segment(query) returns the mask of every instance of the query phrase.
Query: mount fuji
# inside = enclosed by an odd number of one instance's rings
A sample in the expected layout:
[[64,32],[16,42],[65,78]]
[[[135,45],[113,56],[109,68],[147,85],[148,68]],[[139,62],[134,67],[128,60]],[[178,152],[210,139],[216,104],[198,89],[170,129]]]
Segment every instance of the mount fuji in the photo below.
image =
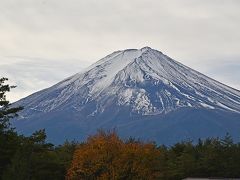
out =
[[161,52],[147,47],[140,49],[130,49],[114,52],[98,61],[83,71],[72,76],[62,81],[51,87],[35,93],[13,104],[15,106],[24,106],[24,110],[19,113],[19,117],[12,122],[18,132],[25,134],[29,134],[38,129],[45,128],[47,132],[49,140],[55,143],[61,143],[66,139],[70,140],[75,139],[81,141],[99,129],[115,129],[124,138],[131,136],[145,140],[155,141],[159,144],[171,145],[182,140],[191,140],[195,141],[199,138],[214,137],[222,137],[228,132],[236,141],[240,141],[240,91],[227,86],[200,73],[172,59]]

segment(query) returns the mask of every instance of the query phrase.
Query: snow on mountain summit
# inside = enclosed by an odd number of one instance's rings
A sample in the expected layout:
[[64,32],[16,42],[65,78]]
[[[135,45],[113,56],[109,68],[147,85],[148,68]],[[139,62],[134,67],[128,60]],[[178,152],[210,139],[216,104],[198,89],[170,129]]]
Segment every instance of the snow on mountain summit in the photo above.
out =
[[160,52],[149,47],[145,47],[141,49],[129,49],[121,51],[117,51],[103,58],[81,72],[49,88],[34,94],[27,98],[19,102],[29,109],[40,112],[48,112],[67,107],[71,107],[80,112],[88,105],[92,103],[92,110],[88,112],[89,117],[101,113],[107,108],[114,105],[119,106],[123,106],[129,108],[132,113],[144,115],[149,115],[167,113],[177,109],[187,107],[196,108],[219,109],[236,112],[240,112],[240,92],[222,84],[172,59]]

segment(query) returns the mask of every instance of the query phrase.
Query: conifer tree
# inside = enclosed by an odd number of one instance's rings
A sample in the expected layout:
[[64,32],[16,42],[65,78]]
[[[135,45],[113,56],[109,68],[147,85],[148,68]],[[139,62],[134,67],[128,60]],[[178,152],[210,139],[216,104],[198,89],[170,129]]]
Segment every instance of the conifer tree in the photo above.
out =
[[9,107],[10,103],[9,102],[6,98],[6,93],[10,91],[10,90],[15,87],[4,83],[9,79],[5,78],[0,78],[0,176],[1,178],[3,172],[7,166],[10,162],[11,157],[13,156],[18,146],[18,138],[17,133],[13,130],[15,129],[11,128],[9,120],[15,116],[16,116],[18,111],[19,111],[23,108],[21,107]]

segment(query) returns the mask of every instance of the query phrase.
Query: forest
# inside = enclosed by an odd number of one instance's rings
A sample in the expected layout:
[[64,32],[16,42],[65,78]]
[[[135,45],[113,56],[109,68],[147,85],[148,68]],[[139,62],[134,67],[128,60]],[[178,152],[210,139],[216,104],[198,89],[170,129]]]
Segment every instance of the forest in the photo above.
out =
[[130,137],[127,139],[121,139],[115,130],[107,131],[99,130],[95,135],[89,136],[87,140],[83,142],[67,141],[61,145],[57,146],[47,141],[47,135],[44,129],[40,129],[29,136],[20,135],[11,125],[11,121],[23,107],[12,108],[5,94],[11,90],[12,86],[6,84],[7,78],[0,78],[0,179],[5,180],[59,180],[63,179],[70,180],[87,179],[85,180],[104,179],[124,179],[122,180],[131,179],[151,179],[176,180],[188,177],[224,177],[233,178],[240,177],[240,142],[234,142],[228,133],[223,139],[217,138],[200,139],[196,144],[191,141],[180,142],[174,145],[170,146],[159,145],[153,142],[146,142]]

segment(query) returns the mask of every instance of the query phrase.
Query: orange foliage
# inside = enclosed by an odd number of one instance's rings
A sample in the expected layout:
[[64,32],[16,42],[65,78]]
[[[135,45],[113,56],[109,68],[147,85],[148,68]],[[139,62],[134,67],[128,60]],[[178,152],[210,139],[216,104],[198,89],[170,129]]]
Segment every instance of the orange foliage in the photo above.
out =
[[71,167],[68,171],[66,179],[68,180],[81,179],[134,179],[155,179],[159,176],[159,171],[157,170],[159,161],[158,160],[160,152],[159,151],[154,144],[149,143],[145,143],[134,141],[125,142],[120,139],[115,132],[111,132],[107,133],[101,131],[96,135],[88,138],[87,142],[84,144],[79,146],[75,152],[74,155]]

